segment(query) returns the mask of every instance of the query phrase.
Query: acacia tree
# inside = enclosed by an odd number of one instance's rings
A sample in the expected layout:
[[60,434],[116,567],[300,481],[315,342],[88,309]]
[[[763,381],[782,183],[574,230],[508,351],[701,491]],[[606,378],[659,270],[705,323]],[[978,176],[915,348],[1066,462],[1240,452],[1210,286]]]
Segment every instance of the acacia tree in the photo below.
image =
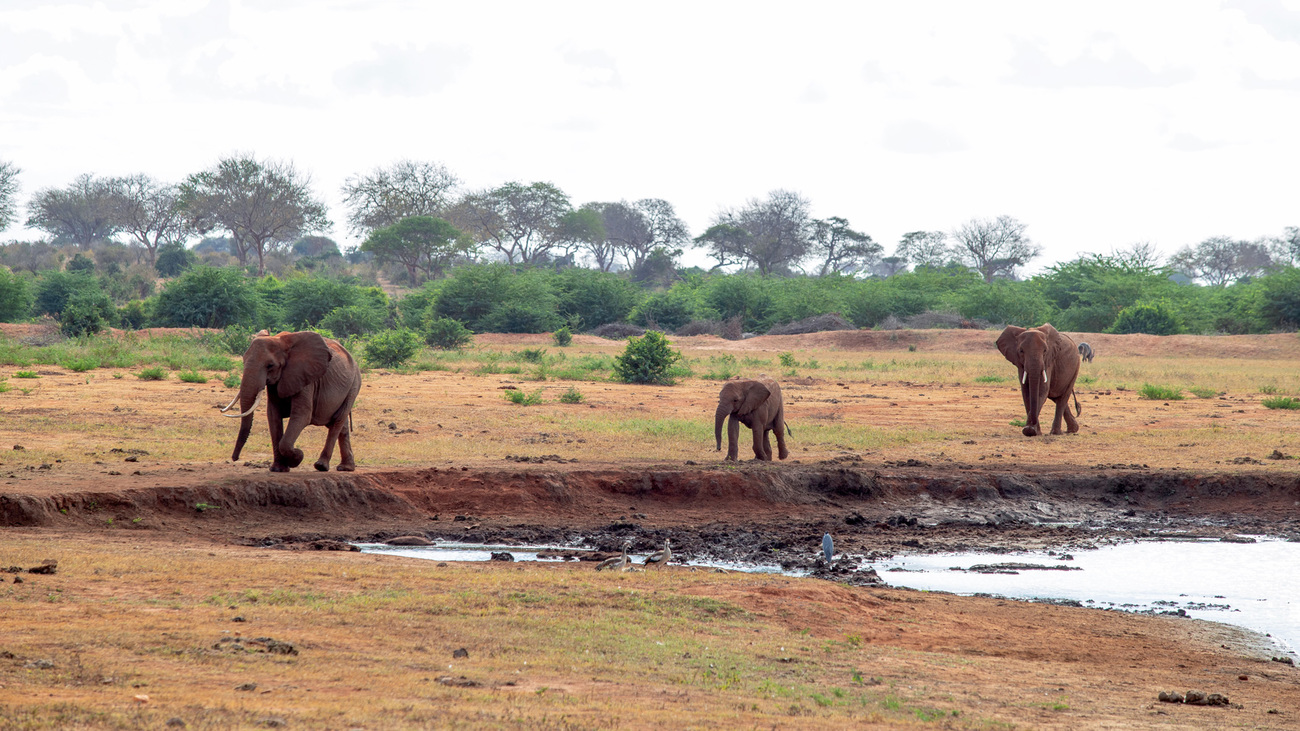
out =
[[1274,260],[1279,263],[1285,263],[1294,266],[1300,263],[1300,227],[1290,226],[1285,228],[1281,236],[1272,239],[1271,244]]
[[190,222],[180,204],[180,188],[175,185],[165,185],[142,173],[114,180],[112,216],[117,228],[130,236],[146,250],[150,266],[155,266],[157,252],[160,246],[170,244],[182,244],[192,233]]
[[948,243],[946,234],[940,231],[914,231],[903,234],[895,249],[895,256],[916,267],[926,267],[941,268],[955,259],[957,254]]
[[17,177],[21,171],[14,163],[0,159],[0,231],[4,230],[17,219],[17,195],[19,188]]
[[257,252],[259,277],[265,272],[265,254],[275,246],[287,244],[305,233],[326,230],[330,226],[325,205],[312,196],[308,177],[298,173],[290,163],[270,161],[260,162],[249,154],[222,159],[213,168],[191,175],[181,186],[182,205],[193,226],[201,235],[217,229],[229,232],[241,264],[246,266],[249,251]]
[[1238,241],[1225,236],[1216,236],[1205,239],[1194,247],[1185,247],[1169,259],[1171,268],[1194,279],[1199,279],[1213,286],[1224,286],[1235,280],[1256,275],[1268,268],[1273,263],[1265,242]]
[[870,236],[852,229],[846,219],[839,217],[811,221],[811,254],[821,260],[818,276],[867,270],[879,263],[884,248],[873,241]]
[[776,190],[769,193],[765,200],[751,199],[743,208],[725,210],[716,217],[713,225],[695,240],[696,244],[709,248],[711,256],[719,262],[717,267],[739,262],[755,268],[763,275],[785,270],[807,254],[811,245],[810,230],[809,201],[796,193],[784,190]]
[[450,219],[457,227],[470,234],[473,239],[501,253],[509,264],[537,265],[547,260],[556,249],[562,249],[573,240],[566,236],[561,224],[571,208],[568,196],[556,186],[545,182],[537,182],[527,185],[517,182],[510,182],[494,189],[469,193],[453,208]]
[[116,182],[109,178],[100,178],[84,173],[63,189],[49,188],[38,191],[30,202],[27,226],[45,231],[57,240],[70,241],[84,249],[89,249],[92,243],[110,238],[118,229],[115,219]]
[[465,256],[473,251],[473,242],[466,237],[454,226],[444,219],[427,216],[414,216],[405,218],[390,226],[375,230],[361,245],[360,250],[373,253],[381,262],[398,262],[405,266],[413,284],[419,284],[417,272],[422,272],[429,278],[439,276],[450,261],[459,256]]
[[461,181],[443,165],[435,162],[401,160],[386,168],[377,168],[368,174],[349,177],[342,187],[345,203],[349,208],[348,221],[349,231],[363,236],[382,228],[394,225],[404,218],[418,216],[445,217]]
[[1016,269],[1041,253],[1041,249],[1023,234],[1027,226],[1012,217],[1004,215],[994,219],[972,219],[958,227],[950,234],[957,254],[966,265],[982,274],[986,282],[991,282],[998,276],[1013,276]]

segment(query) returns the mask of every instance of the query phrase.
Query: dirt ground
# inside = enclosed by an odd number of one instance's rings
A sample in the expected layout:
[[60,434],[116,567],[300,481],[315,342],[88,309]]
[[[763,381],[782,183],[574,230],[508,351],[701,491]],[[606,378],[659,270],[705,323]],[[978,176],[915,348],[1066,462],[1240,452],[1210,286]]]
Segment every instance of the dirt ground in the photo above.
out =
[[[149,382],[99,369],[88,376],[44,365],[29,392],[0,394],[0,537],[0,564],[11,564],[4,547],[39,541],[111,562],[130,550],[181,556],[206,551],[232,566],[256,554],[292,573],[301,560],[339,566],[378,558],[305,550],[335,541],[399,536],[571,544],[612,552],[627,537],[647,551],[669,536],[680,555],[746,561],[767,560],[814,571],[821,533],[834,532],[838,550],[860,557],[918,551],[1072,548],[1149,535],[1299,534],[1298,412],[1264,408],[1266,395],[1299,393],[1300,338],[1293,335],[1215,337],[1085,336],[1099,355],[1082,369],[1095,379],[1079,387],[1081,434],[1028,439],[1008,422],[1023,415],[1013,369],[991,346],[996,333],[972,331],[854,331],[727,341],[709,337],[675,338],[697,375],[671,387],[639,387],[601,381],[537,381],[522,373],[483,373],[473,367],[406,374],[370,371],[354,416],[357,473],[315,473],[309,468],[321,429],[304,433],[305,466],[285,476],[267,472],[266,426],[260,418],[240,464],[228,462],[236,425],[215,414],[233,393],[218,383]],[[942,721],[959,727],[1110,728],[1200,727],[1300,728],[1300,676],[1257,638],[1212,623],[888,589],[863,573],[828,573],[829,581],[726,575],[663,589],[733,603],[762,620],[891,652],[892,683],[914,688],[932,705],[945,698],[985,722]],[[715,363],[780,378],[794,434],[787,463],[724,465],[713,444],[712,412],[720,382],[702,377]],[[20,642],[0,643],[19,659],[0,661],[0,706],[29,707],[39,698],[77,693],[92,707],[118,701],[20,670],[45,645],[68,646],[70,637],[25,629]],[[589,674],[557,671],[534,686],[567,687],[576,706],[603,707],[610,699]],[[801,718],[738,717],[740,725],[853,726],[863,719],[820,711]],[[1213,397],[1163,401],[1139,398],[1143,382],[1214,386]],[[1207,708],[1158,703],[1159,690],[1222,692],[1234,706]],[[124,585],[92,604],[105,621],[139,621],[113,604],[138,599],[139,587]],[[546,335],[476,337],[477,349],[554,348]],[[622,344],[578,335],[568,357],[618,353]],[[51,581],[70,593],[87,591],[89,575],[62,569]],[[507,390],[544,391],[545,404],[521,408],[500,397]],[[582,716],[575,726],[661,725],[673,719],[663,715],[613,724]],[[287,704],[305,727],[331,727],[308,715],[311,696]],[[589,571],[589,563],[526,568],[546,582],[557,572]],[[662,686],[650,683],[627,701],[649,709]],[[937,719],[886,714],[870,722],[896,726]],[[582,403],[560,404],[557,396],[572,386],[583,391]],[[401,573],[425,570],[409,560],[385,557]],[[802,364],[783,374],[782,352]],[[472,568],[487,573],[518,569],[488,565]],[[1011,372],[1003,382],[976,379]]]

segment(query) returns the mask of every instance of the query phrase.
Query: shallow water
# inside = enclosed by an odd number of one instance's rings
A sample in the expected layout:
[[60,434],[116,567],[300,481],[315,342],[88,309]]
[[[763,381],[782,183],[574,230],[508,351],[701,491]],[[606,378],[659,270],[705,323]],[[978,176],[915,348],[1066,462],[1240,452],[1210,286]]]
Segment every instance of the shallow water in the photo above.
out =
[[[1236,625],[1266,634],[1291,651],[1300,647],[1300,544],[1259,537],[1256,543],[1245,544],[1214,541],[1143,541],[1074,552],[1070,561],[1048,553],[903,555],[870,564],[889,585],[966,594],[986,593],[1021,599],[1068,599],[1093,608],[1154,612],[1185,612],[1187,616]],[[537,560],[538,551],[564,550],[568,547],[514,546],[446,543],[428,547],[397,547],[380,544],[359,544],[363,552],[404,556],[443,561],[488,561],[492,551],[509,551],[516,560]],[[977,564],[1023,563],[1080,570],[1019,570],[1015,573],[976,573],[964,571]],[[691,565],[760,572],[780,572],[780,567],[691,560]],[[645,554],[630,554],[639,563]]]

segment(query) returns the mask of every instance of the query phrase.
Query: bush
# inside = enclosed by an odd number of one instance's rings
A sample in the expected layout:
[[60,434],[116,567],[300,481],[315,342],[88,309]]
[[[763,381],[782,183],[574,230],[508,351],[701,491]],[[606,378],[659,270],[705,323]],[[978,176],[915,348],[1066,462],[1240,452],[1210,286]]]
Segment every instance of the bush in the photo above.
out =
[[173,243],[160,246],[156,253],[154,267],[162,277],[175,277],[194,266],[197,261],[197,255],[180,243]]
[[189,327],[226,328],[233,325],[251,326],[257,317],[261,300],[254,288],[239,270],[234,268],[217,268],[200,265],[188,270],[165,286],[154,304],[154,324],[165,327]]
[[542,270],[529,270],[517,274],[501,263],[459,267],[450,279],[442,283],[434,305],[435,316],[456,319],[476,332],[505,332],[534,333],[551,332],[565,324],[557,310],[559,299],[549,279],[553,276]]
[[68,301],[76,294],[103,294],[98,282],[93,276],[85,273],[50,271],[43,274],[36,286],[34,306],[36,314],[49,314],[57,318],[62,312]]
[[487,332],[512,333],[541,333],[555,330],[562,322],[558,314],[544,308],[535,308],[525,302],[510,302],[498,305],[485,317],[480,320],[478,327]]
[[1180,389],[1169,387],[1150,384],[1144,384],[1139,390],[1139,397],[1144,399],[1168,401],[1169,400],[1181,400],[1184,398]]
[[568,347],[572,342],[572,334],[569,328],[566,326],[555,331],[552,335],[553,340],[558,347]]
[[60,330],[66,337],[82,337],[95,334],[111,324],[114,311],[111,302],[105,294],[96,290],[77,292],[66,302],[59,316]]
[[633,309],[630,315],[631,322],[653,329],[672,331],[684,326],[695,318],[696,308],[692,298],[683,290],[675,289],[650,295]]
[[97,359],[92,357],[76,357],[66,359],[60,363],[63,367],[75,372],[85,372],[99,367],[101,362]]
[[680,352],[671,350],[667,340],[663,334],[655,331],[650,331],[640,338],[634,337],[630,339],[623,353],[615,358],[613,369],[615,379],[630,383],[647,383],[671,385],[673,382],[669,374],[670,368],[683,357]]
[[429,319],[424,328],[424,338],[426,343],[432,347],[445,350],[460,350],[472,342],[473,333],[458,321],[450,318],[441,318],[435,317]]
[[133,300],[118,308],[116,312],[117,323],[120,328],[128,330],[138,330],[144,328],[149,318],[145,302],[141,300]]
[[365,305],[351,305],[337,308],[324,317],[319,323],[320,327],[328,330],[338,337],[355,336],[365,335],[380,329],[383,325],[384,313],[366,303]]
[[1169,306],[1163,300],[1153,302],[1141,302],[1125,308],[1121,310],[1108,332],[1116,334],[1130,334],[1141,333],[1155,335],[1172,335],[1181,331],[1180,324]]
[[142,370],[136,374],[139,379],[144,380],[167,380],[169,374],[162,366],[153,366]]
[[13,272],[9,268],[0,266],[0,321],[7,322],[15,322],[27,319],[31,314],[33,296],[28,279]]
[[576,404],[580,403],[584,400],[584,396],[575,387],[571,386],[559,397],[559,401],[566,404]]
[[182,382],[203,384],[207,382],[209,378],[195,371],[191,370],[180,373],[178,377]]
[[504,392],[504,398],[512,403],[523,406],[543,404],[542,394],[544,390],[540,389],[526,395],[522,390],[516,389],[511,389]]
[[1281,396],[1263,399],[1262,403],[1266,408],[1273,409],[1277,409],[1296,410],[1300,409],[1300,400],[1291,397]]
[[403,328],[379,333],[368,340],[364,347],[364,356],[368,363],[379,367],[396,368],[402,365],[419,351],[421,344],[421,339],[414,331]]
[[304,277],[287,280],[283,285],[283,297],[282,302],[283,320],[288,326],[295,328],[308,328],[320,326],[324,318],[336,309],[361,304],[362,294],[361,288],[341,281],[317,277]]
[[607,323],[624,321],[642,298],[641,290],[633,283],[619,275],[576,267],[564,270],[555,277],[555,285],[558,291],[558,312],[572,323],[580,322],[582,327],[593,328]]
[[1203,399],[1213,398],[1221,393],[1216,389],[1199,386],[1195,386],[1187,389],[1196,396]]

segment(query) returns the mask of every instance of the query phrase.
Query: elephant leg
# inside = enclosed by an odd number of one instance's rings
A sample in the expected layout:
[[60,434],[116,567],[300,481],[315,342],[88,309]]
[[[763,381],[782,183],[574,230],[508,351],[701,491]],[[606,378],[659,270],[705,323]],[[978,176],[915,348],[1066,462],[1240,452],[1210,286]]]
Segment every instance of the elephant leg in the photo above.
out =
[[728,417],[728,452],[725,461],[738,461],[738,446],[740,422],[734,414]]
[[297,439],[305,427],[310,423],[313,408],[311,394],[307,394],[306,398],[293,398],[289,422],[283,434],[277,443],[276,452],[276,464],[284,468],[280,470],[275,470],[275,464],[272,469],[276,471],[286,471],[301,464],[304,455],[302,451],[295,446]]
[[1053,399],[1055,410],[1052,427],[1050,435],[1059,435],[1063,433],[1061,427],[1063,415],[1068,413],[1068,399],[1063,397],[1058,399]]
[[279,445],[284,433],[284,419],[287,415],[280,411],[278,399],[267,398],[267,407],[268,423],[273,454],[273,461],[270,469],[275,472],[288,471],[289,468],[282,464],[279,455]]
[[1063,415],[1065,420],[1067,433],[1073,434],[1079,432],[1079,426],[1078,422],[1070,408],[1070,399],[1073,394],[1072,390],[1061,398],[1059,409]]
[[753,441],[753,449],[756,460],[765,461],[770,461],[770,446],[767,446],[767,441],[766,430],[760,425],[756,424],[752,429]]
[[778,455],[779,459],[784,460],[790,455],[785,441],[785,426],[783,416],[778,416],[773,425],[778,448]]
[[336,467],[336,471],[355,471],[355,466],[354,455],[350,439],[350,425],[347,418],[345,418],[338,438],[338,442],[340,451],[340,462]]
[[313,466],[318,471],[328,471],[335,443],[340,436],[346,425],[345,419],[341,419],[329,425],[325,442],[321,453],[317,460]]

